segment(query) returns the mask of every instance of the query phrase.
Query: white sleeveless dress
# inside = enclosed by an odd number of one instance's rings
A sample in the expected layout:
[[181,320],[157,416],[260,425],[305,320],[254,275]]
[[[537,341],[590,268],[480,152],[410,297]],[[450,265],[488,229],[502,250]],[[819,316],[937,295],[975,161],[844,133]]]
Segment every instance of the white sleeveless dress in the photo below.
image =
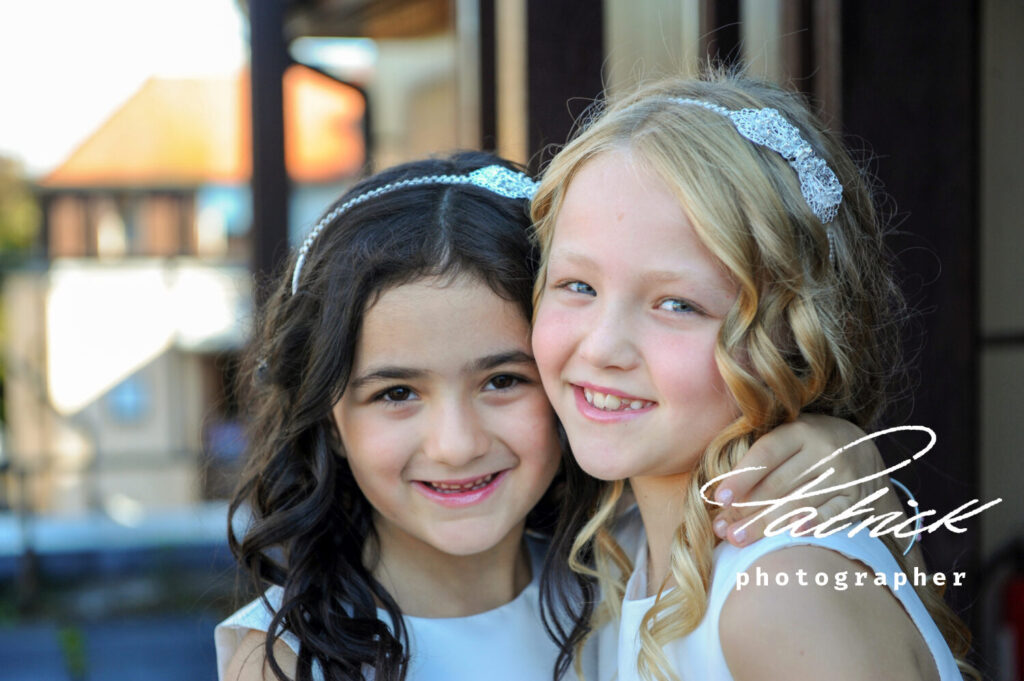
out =
[[[889,588],[905,609],[920,632],[933,657],[942,681],[962,681],[962,676],[943,637],[912,587],[908,585],[893,590],[893,574],[901,571],[899,565],[881,540],[862,532],[851,538],[841,532],[826,538],[794,537],[786,533],[763,539],[741,549],[724,542],[715,549],[707,611],[697,628],[686,636],[670,643],[664,648],[674,671],[684,681],[732,681],[719,638],[719,618],[727,597],[734,592],[738,573],[747,571],[761,557],[779,549],[803,545],[816,546],[830,549],[866,565],[871,573],[886,573]],[[618,638],[618,681],[639,681],[637,662],[640,647],[638,634],[643,616],[653,606],[656,596],[647,597],[647,544],[644,536],[639,543],[633,572],[626,589]],[[750,576],[752,585],[755,574]]]
[[[404,620],[410,637],[410,664],[407,681],[450,681],[487,679],[491,681],[550,681],[558,651],[544,629],[540,615],[539,596],[539,579],[547,543],[530,536],[529,541],[533,571],[533,580],[515,599],[495,609],[466,617],[436,619],[405,616]],[[266,632],[273,615],[258,598],[240,609],[216,627],[215,638],[219,680],[224,681],[226,668],[244,636],[251,630]],[[587,681],[596,680],[596,647],[590,646],[584,657],[584,671]],[[282,595],[281,587],[273,587],[266,593],[272,605],[278,608]],[[280,639],[297,653],[300,641],[287,631]],[[314,678],[323,679],[322,670],[314,664]],[[383,622],[390,621],[383,610],[377,610]],[[566,678],[575,680],[576,676],[570,671]]]

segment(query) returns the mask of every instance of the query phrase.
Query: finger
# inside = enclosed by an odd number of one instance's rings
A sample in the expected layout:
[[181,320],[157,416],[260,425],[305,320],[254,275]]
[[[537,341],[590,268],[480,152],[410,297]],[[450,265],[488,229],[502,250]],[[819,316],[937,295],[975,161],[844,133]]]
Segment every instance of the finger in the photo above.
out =
[[[835,518],[855,504],[857,500],[846,495],[841,494],[832,497],[816,508],[817,517],[807,525],[800,528],[800,531],[808,529],[812,526],[819,526]],[[851,525],[858,523],[859,519],[853,519],[850,521]],[[836,527],[841,527],[842,523],[836,525]]]
[[725,539],[735,546],[740,547],[750,544],[764,537],[765,531],[771,523],[777,523],[773,528],[773,534],[802,526],[806,522],[816,523],[817,514],[814,509],[790,503],[780,507],[762,517],[756,519],[746,518],[729,524],[725,531]]
[[728,527],[723,529],[724,538],[737,546],[743,546],[763,538],[767,529],[775,523],[772,529],[773,535],[785,531],[792,531],[798,534],[803,534],[832,519],[851,506],[855,502],[843,494],[837,494],[823,501],[821,505],[816,507],[810,504],[794,502],[781,505],[762,517],[755,519],[751,518],[729,523]]
[[778,427],[757,440],[732,469],[755,468],[760,470],[753,470],[729,477],[719,484],[715,492],[715,500],[725,504],[747,498],[749,494],[764,478],[781,465],[799,450],[806,436],[800,434],[803,427],[792,422]]
[[[810,482],[811,478],[801,477],[806,468],[800,456],[794,455],[763,477],[757,485],[731,506],[729,510],[731,520],[738,520],[760,513],[767,507],[792,495],[802,486]],[[800,506],[817,506],[825,500],[827,496],[810,496],[798,500]],[[813,495],[814,489],[803,493]],[[833,478],[829,478],[830,484]]]
[[796,423],[805,423],[809,429],[802,447],[808,468],[834,453],[837,455],[829,460],[829,465],[841,461],[852,466],[857,479],[884,469],[874,439],[868,439],[853,447],[849,445],[866,437],[866,433],[859,427],[843,419],[823,415],[801,414]]
[[[836,450],[834,440],[820,437],[822,429],[818,426],[790,431],[801,438],[799,449],[773,469],[758,471],[760,478],[744,497],[735,497],[733,501],[762,502],[779,499],[792,494],[819,475],[832,471],[813,490],[842,488],[845,495],[852,498],[861,498],[885,486],[888,481],[883,477],[864,480],[885,469],[877,448],[869,441],[845,451],[829,460],[825,466],[817,465]],[[851,424],[837,419],[831,419],[836,424],[842,424],[841,431],[860,430]],[[748,507],[741,512],[746,516],[761,507]],[[820,498],[810,497],[811,505],[820,505]]]

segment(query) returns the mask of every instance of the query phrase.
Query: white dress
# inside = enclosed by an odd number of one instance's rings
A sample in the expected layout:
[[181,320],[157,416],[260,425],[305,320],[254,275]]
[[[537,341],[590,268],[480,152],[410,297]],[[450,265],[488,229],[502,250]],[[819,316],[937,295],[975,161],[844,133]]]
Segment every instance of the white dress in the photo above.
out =
[[[783,548],[801,545],[811,545],[831,549],[866,565],[870,573],[883,573],[890,577],[885,581],[912,619],[932,654],[942,681],[962,681],[962,676],[944,639],[912,587],[908,585],[893,590],[893,574],[900,571],[898,564],[882,541],[862,532],[851,538],[841,532],[826,538],[806,537],[793,537],[786,533],[762,539],[740,550],[724,541],[715,549],[707,611],[696,629],[689,634],[666,645],[665,650],[674,671],[684,681],[731,681],[732,677],[728,669],[719,637],[719,620],[722,608],[728,596],[735,591],[737,575],[748,570],[761,556]],[[627,584],[618,639],[618,681],[634,681],[640,679],[636,664],[640,647],[638,634],[642,617],[653,606],[656,596],[647,597],[647,546],[645,538],[640,543],[631,577]],[[811,583],[815,575],[807,575],[806,582]],[[754,583],[755,574],[750,574],[750,585]],[[873,583],[873,574],[864,583]]]
[[[530,536],[529,543],[534,577],[529,585],[512,601],[495,609],[466,617],[438,619],[404,616],[410,639],[410,664],[407,681],[454,681],[486,678],[490,681],[550,681],[558,651],[543,627],[539,604],[539,579],[547,544]],[[216,627],[215,638],[219,680],[224,681],[226,668],[243,637],[251,630],[266,631],[273,614],[257,599],[240,609]],[[597,664],[595,646],[590,646],[585,656],[584,671],[587,681],[594,679]],[[266,594],[273,605],[279,606],[282,593],[280,587],[272,587]],[[280,639],[297,653],[300,642],[287,631]],[[313,678],[322,679],[322,670],[315,664]],[[390,621],[383,610],[377,610],[382,621]],[[566,679],[576,679],[571,670]]]

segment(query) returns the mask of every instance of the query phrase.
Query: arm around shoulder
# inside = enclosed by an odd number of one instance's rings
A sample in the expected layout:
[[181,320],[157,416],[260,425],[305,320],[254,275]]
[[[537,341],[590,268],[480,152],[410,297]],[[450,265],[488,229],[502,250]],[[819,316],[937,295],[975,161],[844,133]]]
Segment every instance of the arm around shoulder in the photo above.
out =
[[[756,681],[783,678],[794,681],[810,681],[825,678],[841,681],[892,679],[930,681],[939,678],[935,664],[916,626],[890,591],[867,580],[858,587],[851,575],[870,570],[864,565],[827,549],[804,546],[783,549],[761,557],[747,571],[750,583],[739,590],[734,589],[723,606],[719,622],[719,635],[726,662],[735,681]],[[837,589],[836,575],[844,573],[850,578],[845,589]],[[822,572],[829,578],[826,586],[815,585],[815,576]],[[761,586],[755,583],[755,574],[764,574]]]
[[[229,663],[224,678],[220,681],[279,681],[268,662],[265,650],[266,632],[251,630],[243,638]],[[274,645],[274,658],[285,673],[288,679],[294,679],[296,674],[297,656],[284,642],[277,640]]]

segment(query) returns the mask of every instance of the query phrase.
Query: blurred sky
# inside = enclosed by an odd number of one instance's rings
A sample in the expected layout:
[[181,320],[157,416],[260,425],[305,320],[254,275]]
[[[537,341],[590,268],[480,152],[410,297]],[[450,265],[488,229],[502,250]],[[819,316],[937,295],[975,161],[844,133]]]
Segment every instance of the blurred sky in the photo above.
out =
[[234,0],[45,0],[41,1],[0,0],[0,154],[20,158],[31,176],[42,175],[57,166],[151,76],[197,76],[231,73],[246,61],[245,23]]

